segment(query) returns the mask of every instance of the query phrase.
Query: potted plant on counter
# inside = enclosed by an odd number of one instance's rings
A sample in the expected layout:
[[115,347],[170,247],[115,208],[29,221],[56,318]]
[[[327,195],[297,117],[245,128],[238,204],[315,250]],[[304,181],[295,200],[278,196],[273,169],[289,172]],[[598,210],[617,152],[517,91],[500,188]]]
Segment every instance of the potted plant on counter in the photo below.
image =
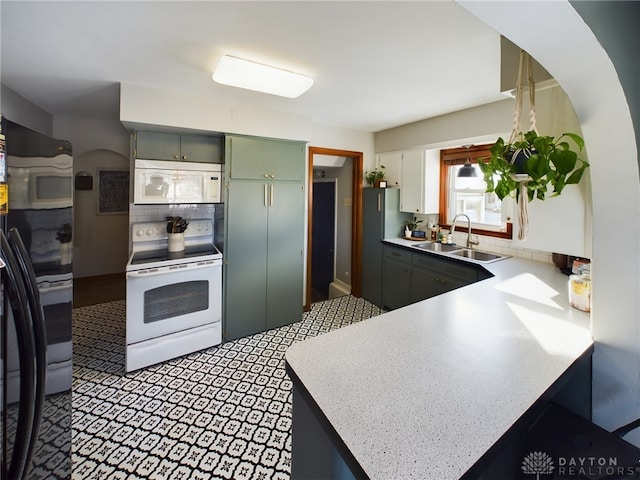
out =
[[168,252],[179,252],[184,250],[184,233],[188,227],[189,221],[179,216],[166,216],[167,223],[168,243]]
[[412,220],[406,224],[405,231],[405,237],[410,238],[410,237],[421,238],[425,238],[426,232],[417,230],[419,223],[423,223],[423,220],[419,220],[414,216]]

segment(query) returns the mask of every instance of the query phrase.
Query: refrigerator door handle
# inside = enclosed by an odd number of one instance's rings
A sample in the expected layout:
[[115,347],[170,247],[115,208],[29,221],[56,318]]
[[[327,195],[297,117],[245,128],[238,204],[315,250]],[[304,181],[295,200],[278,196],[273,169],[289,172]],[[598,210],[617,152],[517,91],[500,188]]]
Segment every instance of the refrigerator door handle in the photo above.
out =
[[27,295],[32,325],[32,334],[35,344],[35,379],[34,418],[31,435],[30,450],[33,450],[40,432],[40,426],[43,418],[46,384],[47,362],[47,341],[45,319],[36,277],[29,255],[17,228],[11,228],[8,233],[7,240],[19,266]]
[[35,349],[35,343],[31,329],[31,324],[24,285],[20,276],[18,264],[11,250],[4,232],[0,231],[0,253],[5,265],[2,269],[2,279],[7,288],[7,295],[13,313],[18,343],[18,353],[20,365],[20,399],[15,440],[8,470],[8,478],[14,479],[20,479],[24,478],[30,458],[32,448],[31,441],[31,435],[34,419],[34,387],[35,367],[34,363]]

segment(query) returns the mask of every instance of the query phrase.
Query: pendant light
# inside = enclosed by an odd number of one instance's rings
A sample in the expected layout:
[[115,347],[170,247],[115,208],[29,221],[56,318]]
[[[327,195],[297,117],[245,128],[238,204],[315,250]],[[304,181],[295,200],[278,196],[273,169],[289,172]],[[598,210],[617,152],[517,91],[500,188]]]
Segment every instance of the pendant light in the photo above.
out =
[[458,170],[457,177],[467,178],[472,177],[477,177],[477,171],[470,162],[469,153],[468,154],[469,148],[474,145],[464,145],[463,147],[467,148],[467,160],[463,166]]

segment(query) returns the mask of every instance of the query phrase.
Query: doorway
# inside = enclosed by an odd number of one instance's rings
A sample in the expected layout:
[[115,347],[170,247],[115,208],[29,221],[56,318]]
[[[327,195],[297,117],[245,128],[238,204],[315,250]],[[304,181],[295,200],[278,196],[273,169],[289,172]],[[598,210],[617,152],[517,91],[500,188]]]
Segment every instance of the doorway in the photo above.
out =
[[312,243],[313,247],[312,254],[312,302],[329,299],[329,285],[333,281],[335,273],[336,222],[336,179],[323,180],[314,179],[313,186],[313,234]]
[[308,163],[308,208],[307,217],[308,221],[307,244],[307,273],[304,311],[310,310],[312,301],[312,288],[315,268],[313,259],[314,245],[314,177],[313,169],[314,157],[322,155],[351,158],[352,169],[351,180],[351,192],[348,199],[344,198],[336,200],[336,209],[348,204],[351,210],[350,234],[350,269],[349,274],[351,290],[351,295],[360,296],[360,288],[362,240],[361,226],[362,206],[361,202],[363,174],[363,152],[358,152],[333,149],[309,146]]

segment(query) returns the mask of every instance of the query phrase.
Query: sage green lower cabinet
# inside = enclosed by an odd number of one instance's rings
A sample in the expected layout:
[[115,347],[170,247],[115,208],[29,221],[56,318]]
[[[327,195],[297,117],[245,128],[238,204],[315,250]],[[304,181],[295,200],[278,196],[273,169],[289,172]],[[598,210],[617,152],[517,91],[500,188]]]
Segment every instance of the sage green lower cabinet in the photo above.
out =
[[413,266],[412,271],[410,303],[412,303],[433,297],[466,285],[467,283],[444,274],[430,270]]
[[488,277],[488,273],[479,267],[465,265],[455,261],[429,254],[414,253],[404,249],[385,245],[383,261],[383,307],[387,309],[395,309],[445,293]]
[[385,246],[383,250],[384,254],[383,258],[382,273],[383,277],[382,286],[382,308],[389,310],[400,308],[411,303],[410,296],[411,274],[411,254],[403,249]]

